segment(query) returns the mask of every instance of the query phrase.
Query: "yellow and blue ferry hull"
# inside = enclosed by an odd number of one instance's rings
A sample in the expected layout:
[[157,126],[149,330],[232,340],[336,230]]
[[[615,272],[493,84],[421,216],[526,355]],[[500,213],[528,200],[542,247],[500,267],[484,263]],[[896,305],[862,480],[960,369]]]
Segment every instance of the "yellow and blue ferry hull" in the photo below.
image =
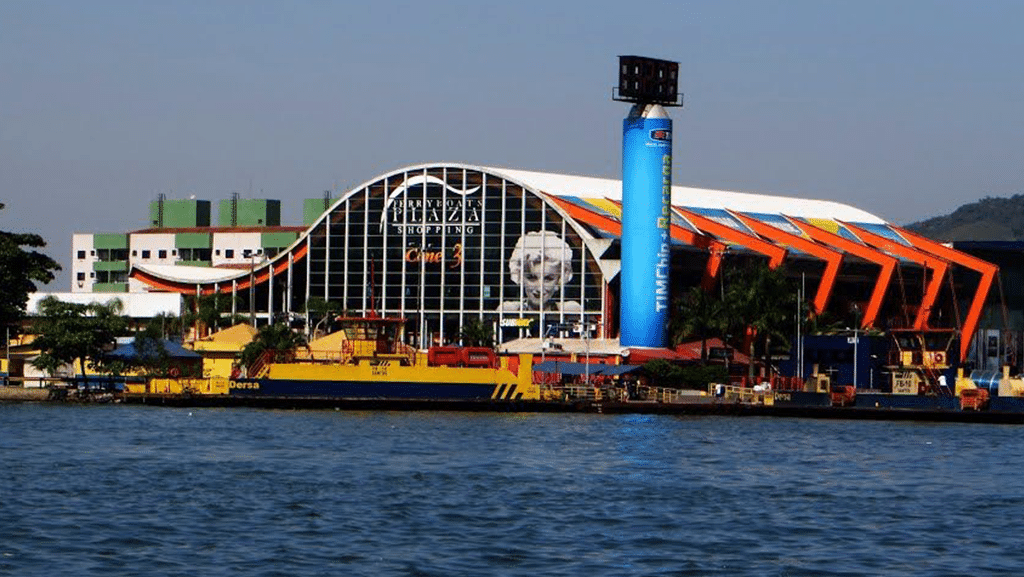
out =
[[266,375],[258,378],[240,378],[229,381],[228,395],[253,398],[262,397],[288,398],[293,397],[338,399],[527,401],[540,399],[540,389],[533,382],[529,359],[525,359],[516,372],[506,366],[491,368],[428,366],[420,365],[408,366],[390,362],[337,365],[306,363],[289,363],[271,364]]

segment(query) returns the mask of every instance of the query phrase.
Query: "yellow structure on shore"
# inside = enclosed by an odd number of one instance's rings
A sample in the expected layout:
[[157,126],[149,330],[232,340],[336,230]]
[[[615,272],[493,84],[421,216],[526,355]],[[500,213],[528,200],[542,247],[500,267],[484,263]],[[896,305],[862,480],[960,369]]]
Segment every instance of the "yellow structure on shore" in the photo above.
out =
[[243,348],[252,341],[257,333],[257,329],[248,324],[239,324],[185,344],[184,346],[203,356],[203,378],[230,378],[238,355]]

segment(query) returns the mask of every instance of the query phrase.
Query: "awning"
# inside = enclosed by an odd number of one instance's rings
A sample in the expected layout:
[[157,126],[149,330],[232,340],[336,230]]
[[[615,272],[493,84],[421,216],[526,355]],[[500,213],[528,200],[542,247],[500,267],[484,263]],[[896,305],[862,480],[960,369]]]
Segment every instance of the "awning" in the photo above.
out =
[[662,348],[630,348],[628,358],[631,364],[642,364],[655,359],[661,359],[672,362],[687,360],[686,356],[680,354],[670,349]]
[[[155,358],[159,356],[159,352],[156,348],[141,350],[137,350],[135,342],[123,345],[103,356],[110,358],[119,359],[139,359],[146,360]],[[201,359],[203,355],[185,349],[178,343],[165,339],[159,339],[158,343],[162,345],[164,350],[169,358],[178,359]]]
[[604,365],[604,366],[600,374],[604,376],[616,376],[633,372],[642,368],[642,365]]

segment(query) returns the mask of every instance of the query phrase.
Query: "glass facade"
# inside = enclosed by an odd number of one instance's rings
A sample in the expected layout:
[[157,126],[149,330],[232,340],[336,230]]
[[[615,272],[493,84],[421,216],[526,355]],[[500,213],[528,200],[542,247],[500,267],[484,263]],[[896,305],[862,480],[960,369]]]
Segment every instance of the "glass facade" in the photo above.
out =
[[500,342],[527,336],[541,337],[553,325],[584,324],[597,337],[605,304],[603,276],[574,222],[565,220],[546,200],[516,184],[476,170],[452,167],[433,167],[390,175],[346,196],[309,232],[305,298],[316,296],[339,303],[349,315],[370,314],[405,317],[410,342],[420,347],[456,342],[463,325],[474,318],[492,325]]

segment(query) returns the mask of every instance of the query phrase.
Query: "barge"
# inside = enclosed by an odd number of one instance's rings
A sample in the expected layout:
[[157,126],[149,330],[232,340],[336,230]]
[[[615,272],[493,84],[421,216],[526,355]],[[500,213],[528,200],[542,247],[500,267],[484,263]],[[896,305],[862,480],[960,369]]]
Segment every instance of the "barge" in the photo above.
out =
[[484,347],[438,347],[422,352],[403,343],[404,318],[339,318],[344,335],[337,350],[325,351],[299,348],[291,351],[267,351],[256,361],[233,372],[230,378],[174,379],[153,379],[127,386],[123,395],[124,402],[170,402],[203,404],[294,405],[336,404],[340,402],[357,405],[411,404],[422,403],[493,406],[542,400],[540,386],[533,381],[532,355],[497,356],[492,349]]

